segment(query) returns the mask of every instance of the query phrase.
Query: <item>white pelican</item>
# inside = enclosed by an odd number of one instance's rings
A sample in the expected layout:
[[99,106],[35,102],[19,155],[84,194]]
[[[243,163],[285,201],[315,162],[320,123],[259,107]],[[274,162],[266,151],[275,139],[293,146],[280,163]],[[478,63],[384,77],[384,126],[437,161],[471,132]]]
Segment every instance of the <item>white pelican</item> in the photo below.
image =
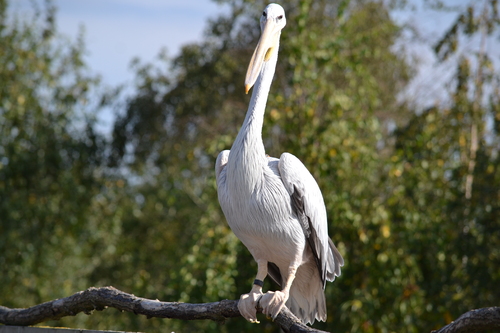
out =
[[[284,10],[280,5],[270,4],[265,9],[260,20],[262,34],[250,62],[245,79],[246,93],[254,86],[250,104],[243,124],[230,151],[222,151],[218,156],[215,167],[219,201],[228,223],[232,230],[248,249],[259,266],[251,291],[241,296],[238,305],[239,310],[243,317],[252,322],[257,322],[256,311],[257,302],[262,307],[263,312],[274,319],[285,304],[305,323],[312,323],[316,320],[325,321],[327,316],[324,288],[327,281],[333,281],[340,273],[340,268],[345,262],[328,235],[326,210],[321,192],[314,178],[297,157],[284,152],[279,159],[266,156],[262,138],[262,128],[266,104],[277,61],[280,35],[286,21]],[[282,287],[281,291],[262,293],[263,280],[268,275]]]

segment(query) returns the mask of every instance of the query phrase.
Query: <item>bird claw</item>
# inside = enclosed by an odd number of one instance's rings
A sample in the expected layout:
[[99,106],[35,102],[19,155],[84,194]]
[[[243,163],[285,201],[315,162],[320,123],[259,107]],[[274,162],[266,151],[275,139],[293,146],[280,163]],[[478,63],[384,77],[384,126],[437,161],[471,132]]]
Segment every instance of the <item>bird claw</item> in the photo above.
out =
[[238,304],[238,309],[241,315],[247,320],[251,323],[261,323],[257,320],[256,311],[257,313],[256,307],[260,299],[263,295],[262,292],[251,292],[250,293],[241,295]]
[[262,296],[259,303],[262,308],[262,312],[269,318],[269,315],[273,319],[273,322],[280,312],[288,298],[288,295],[281,291],[271,292],[273,291],[269,291]]

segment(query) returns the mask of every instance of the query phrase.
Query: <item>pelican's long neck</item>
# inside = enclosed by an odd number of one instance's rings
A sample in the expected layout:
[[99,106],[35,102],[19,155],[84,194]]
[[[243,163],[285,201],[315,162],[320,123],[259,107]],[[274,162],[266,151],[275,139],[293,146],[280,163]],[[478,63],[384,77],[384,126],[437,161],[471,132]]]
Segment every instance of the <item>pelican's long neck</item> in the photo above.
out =
[[262,130],[266,104],[275,70],[278,56],[278,46],[277,44],[273,54],[263,65],[257,80],[254,86],[250,103],[242,126],[231,149],[228,164],[228,172],[233,174],[233,179],[237,179],[239,187],[245,187],[249,190],[253,189],[262,176],[263,166],[267,164],[267,160],[262,137]]
[[250,152],[260,153],[264,154],[264,148],[262,138],[262,131],[265,109],[270,89],[276,66],[277,58],[277,52],[267,61],[264,63],[258,78],[254,86],[251,99],[244,122],[232,147],[248,150]]

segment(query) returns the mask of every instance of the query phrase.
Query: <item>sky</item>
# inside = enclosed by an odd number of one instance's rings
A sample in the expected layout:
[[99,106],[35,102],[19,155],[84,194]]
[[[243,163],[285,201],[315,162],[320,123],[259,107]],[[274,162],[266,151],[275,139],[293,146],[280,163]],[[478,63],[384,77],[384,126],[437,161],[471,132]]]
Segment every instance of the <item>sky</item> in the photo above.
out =
[[[166,48],[169,56],[175,56],[184,44],[201,41],[208,17],[213,19],[219,14],[224,13],[226,8],[210,0],[52,0],[58,9],[56,17],[57,27],[59,32],[73,39],[77,36],[80,29],[84,28],[84,39],[88,53],[86,57],[88,65],[93,72],[102,76],[103,83],[113,86],[131,82],[133,74],[129,67],[131,60],[137,56],[144,62],[150,62],[156,57],[162,48]],[[451,22],[453,15],[443,21],[443,13],[421,10],[416,12],[405,11],[398,14],[396,18],[400,23],[409,22],[421,22],[420,29],[424,35],[433,36],[436,30],[445,31],[447,22]],[[42,6],[45,0],[10,0],[11,9],[23,11],[32,7],[31,3]],[[418,50],[424,61],[433,62],[430,50]],[[468,2],[463,0],[453,0],[459,3]]]
[[[57,30],[64,35],[74,40],[81,28],[84,28],[84,39],[87,51],[86,59],[89,67],[94,73],[102,76],[103,83],[114,86],[132,81],[133,73],[129,68],[130,62],[134,57],[138,57],[145,62],[150,62],[156,57],[162,48],[166,48],[169,56],[173,56],[177,54],[183,44],[201,41],[208,17],[213,18],[224,12],[224,8],[210,0],[52,0],[58,10],[56,16]],[[33,2],[41,7],[45,0],[11,0],[9,9],[21,12],[29,9]]]
[[[203,40],[203,35],[207,20],[224,13],[226,8],[210,0],[51,0],[57,8],[56,19],[56,26],[59,33],[74,41],[83,28],[86,53],[84,59],[92,74],[99,75],[104,86],[110,87],[125,86],[125,92],[130,92],[135,73],[130,69],[131,60],[137,57],[145,64],[154,60],[162,49],[166,49],[168,56],[172,57],[178,54],[182,45]],[[97,129],[105,135],[109,135],[116,115],[112,109],[106,107],[99,115]],[[45,0],[10,0],[9,10],[19,13],[26,13],[33,9],[33,4],[43,9]]]
[[[227,12],[227,8],[219,5],[213,0],[52,0],[58,9],[56,17],[57,29],[60,33],[74,40],[83,27],[87,52],[85,59],[91,73],[101,75],[103,85],[114,87],[122,84],[131,88],[134,75],[129,65],[135,56],[145,63],[153,61],[162,49],[166,48],[167,54],[171,57],[178,54],[182,45],[202,41],[207,20]],[[437,102],[445,96],[445,83],[454,71],[454,63],[438,64],[428,41],[437,41],[455,20],[461,10],[446,12],[425,9],[421,1],[414,1],[417,5],[416,10],[410,11],[393,12],[393,17],[399,24],[410,24],[416,27],[421,36],[427,42],[421,43],[416,39],[404,46],[418,58],[419,72],[408,89],[405,98],[426,101],[430,104]],[[45,0],[10,0],[10,10],[21,12],[31,9],[33,3],[42,6]],[[457,5],[463,9],[470,0],[446,0],[449,4]],[[112,123],[112,117],[107,117],[108,124]]]

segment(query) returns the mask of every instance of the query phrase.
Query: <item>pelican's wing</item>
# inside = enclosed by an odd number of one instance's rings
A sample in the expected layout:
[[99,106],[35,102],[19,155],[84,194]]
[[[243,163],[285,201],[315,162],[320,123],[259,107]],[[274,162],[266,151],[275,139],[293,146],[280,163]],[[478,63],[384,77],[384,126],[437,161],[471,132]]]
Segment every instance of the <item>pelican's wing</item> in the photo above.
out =
[[215,167],[216,179],[218,185],[221,175],[222,171],[224,170],[227,163],[230,151],[229,150],[225,150],[221,152],[220,152],[216,160]]
[[314,178],[300,160],[293,155],[288,153],[283,153],[280,158],[278,166],[283,183],[290,195],[293,209],[302,226],[307,241],[311,248],[317,264],[324,287],[327,281],[333,281],[335,277],[340,275],[340,268],[344,263],[343,259],[328,235],[326,210],[321,192]]

